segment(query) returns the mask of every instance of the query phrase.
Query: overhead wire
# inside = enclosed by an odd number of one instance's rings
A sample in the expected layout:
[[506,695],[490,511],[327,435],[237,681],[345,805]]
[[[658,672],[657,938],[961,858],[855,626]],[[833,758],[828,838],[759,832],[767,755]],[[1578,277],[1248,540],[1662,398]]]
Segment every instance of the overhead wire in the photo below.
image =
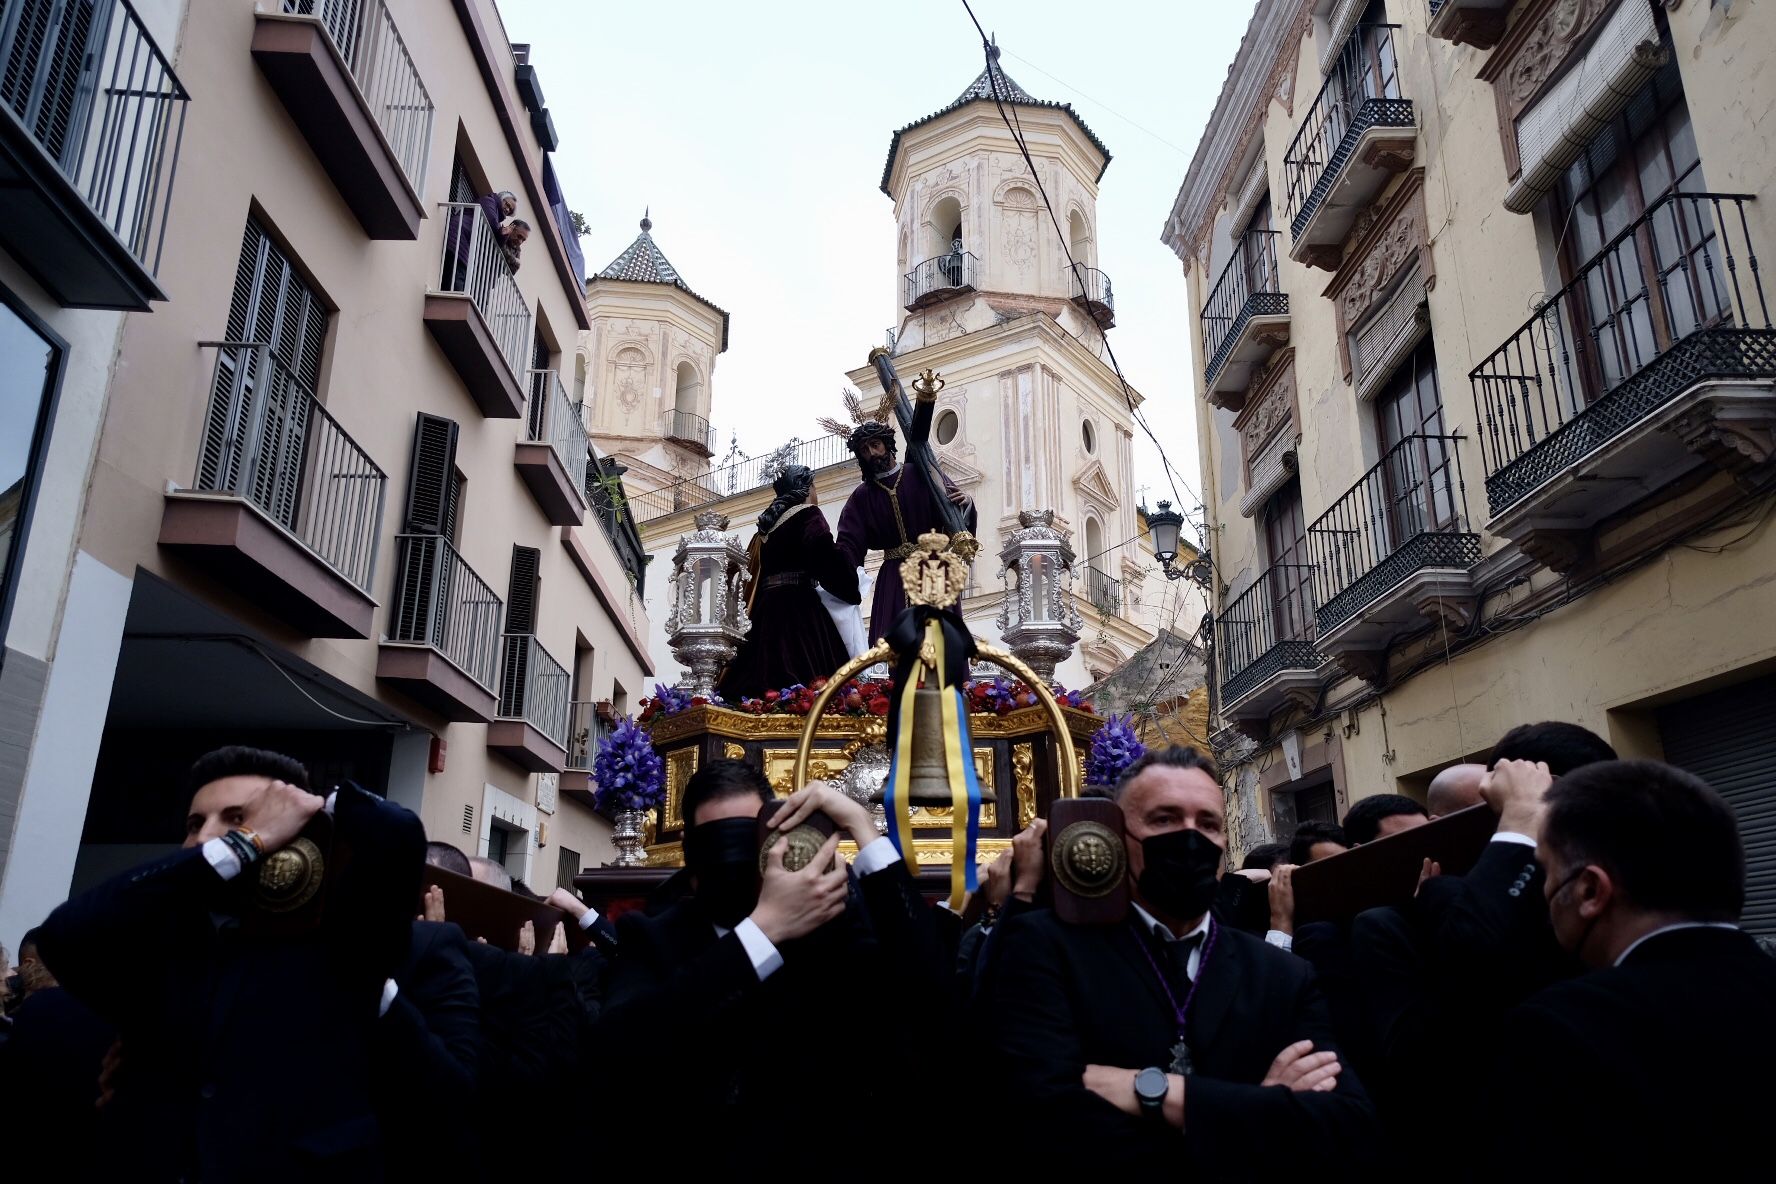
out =
[[[997,64],[995,48],[967,0],[962,0],[963,6],[980,37],[996,108],[1017,146],[1049,216],[1071,273],[1082,292],[1087,291],[1081,265],[1073,257],[1069,243],[1029,150],[1014,108],[1009,114],[1001,93],[1002,72]],[[1172,464],[1163,446],[1134,401],[1132,391],[1122,371],[1107,333],[1101,330],[1100,334],[1111,367],[1116,375],[1133,422],[1140,426],[1159,454],[1163,469],[1180,509],[1195,507],[1198,517],[1206,515],[1206,506],[1192,488],[1192,500],[1186,500],[1179,490],[1180,475]],[[1184,488],[1191,489],[1189,482],[1184,479]]]

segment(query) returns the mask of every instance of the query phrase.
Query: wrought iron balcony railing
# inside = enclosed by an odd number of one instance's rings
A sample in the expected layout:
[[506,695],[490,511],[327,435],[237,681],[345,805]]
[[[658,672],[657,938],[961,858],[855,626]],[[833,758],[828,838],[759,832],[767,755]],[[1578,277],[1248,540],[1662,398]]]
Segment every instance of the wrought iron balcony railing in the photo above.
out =
[[1411,435],[1399,442],[1307,529],[1307,546],[1314,573],[1317,631],[1323,635],[1347,620],[1412,572],[1429,567],[1469,568],[1480,559],[1479,536],[1469,531],[1458,435]]
[[717,433],[708,420],[693,413],[670,408],[661,415],[661,432],[667,439],[681,441],[694,445],[713,455]]
[[585,491],[587,484],[587,471],[590,452],[580,405],[571,400],[556,370],[533,370],[529,372],[530,393],[527,414],[527,436],[530,441],[547,443],[565,468],[576,491]]
[[1372,127],[1415,127],[1412,101],[1402,97],[1392,35],[1395,25],[1367,24],[1358,26],[1337,59],[1285,154],[1286,209],[1293,235],[1298,239],[1344,170],[1363,132]]
[[352,584],[368,594],[373,577],[387,482],[385,473],[263,343],[220,343],[194,487],[198,491],[233,495],[251,503]]
[[1489,508],[1496,515],[1650,415],[1702,379],[1776,376],[1776,340],[1745,213],[1751,194],[1675,193],[1666,195],[1611,239],[1565,286],[1542,303],[1523,326],[1469,373],[1477,410]]
[[903,307],[912,311],[962,292],[975,290],[978,279],[978,260],[972,252],[960,251],[924,260],[903,277]]
[[575,701],[569,704],[569,723],[566,770],[590,772],[594,758],[607,733],[607,727],[597,712],[595,703],[591,701]]
[[351,72],[383,136],[416,194],[421,190],[428,157],[435,108],[384,0],[283,0],[285,14],[314,17],[321,24]]
[[565,750],[569,744],[569,674],[540,644],[534,635],[509,633],[504,635],[498,713],[501,718],[525,720],[545,737]]
[[1249,230],[1244,234],[1206,300],[1201,317],[1206,380],[1210,382],[1219,373],[1246,323],[1254,316],[1288,314],[1288,296],[1280,291],[1277,260],[1277,242],[1281,232],[1273,230]]
[[448,540],[439,535],[405,534],[397,536],[397,580],[388,623],[389,641],[430,646],[489,693],[496,693],[503,601],[460,556]]
[[478,310],[513,378],[524,375],[531,336],[531,311],[518,286],[498,231],[478,203],[441,203],[446,218],[438,293],[467,296]]
[[1324,660],[1313,644],[1316,628],[1312,565],[1280,562],[1266,569],[1252,586],[1226,605],[1216,623],[1218,652],[1223,673],[1222,702],[1235,702],[1282,669],[1317,667]]
[[1072,280],[1072,300],[1083,307],[1102,328],[1110,328],[1114,323],[1115,300],[1110,277],[1101,270],[1080,265],[1075,270]]
[[151,277],[158,269],[189,96],[129,0],[0,0],[0,102],[95,214]]
[[594,517],[616,553],[627,574],[634,580],[636,592],[640,595],[645,590],[645,572],[648,558],[641,545],[635,502],[625,494],[620,479],[612,479],[604,471],[602,464],[588,441],[589,459],[587,469],[586,494]]
[[1122,582],[1095,567],[1087,565],[1086,570],[1087,597],[1090,604],[1100,613],[1107,616],[1121,615],[1122,607]]

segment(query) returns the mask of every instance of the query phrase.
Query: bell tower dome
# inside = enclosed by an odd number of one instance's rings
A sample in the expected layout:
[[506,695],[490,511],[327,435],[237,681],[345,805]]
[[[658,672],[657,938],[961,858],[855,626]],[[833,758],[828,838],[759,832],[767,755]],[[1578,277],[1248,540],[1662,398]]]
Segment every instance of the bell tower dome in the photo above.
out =
[[[949,105],[894,132],[880,188],[894,201],[900,281],[896,304],[904,310],[899,336],[913,345],[964,325],[970,330],[994,321],[996,312],[1047,310],[1073,332],[1093,335],[1113,323],[1113,295],[1097,264],[1097,186],[1111,160],[1109,150],[1068,104],[1037,100],[997,67],[998,46],[991,46],[993,62]],[[1072,275],[1041,195],[1047,192],[1080,275]],[[1000,110],[1002,106],[1020,131],[1035,167],[1034,176]]]
[[691,289],[654,240],[652,217],[644,215],[637,238],[587,284],[586,303],[591,329],[582,335],[579,364],[590,434],[601,455],[615,457],[628,468],[631,491],[651,489],[707,473],[717,438],[711,419],[713,372],[718,356],[728,348],[729,314]]

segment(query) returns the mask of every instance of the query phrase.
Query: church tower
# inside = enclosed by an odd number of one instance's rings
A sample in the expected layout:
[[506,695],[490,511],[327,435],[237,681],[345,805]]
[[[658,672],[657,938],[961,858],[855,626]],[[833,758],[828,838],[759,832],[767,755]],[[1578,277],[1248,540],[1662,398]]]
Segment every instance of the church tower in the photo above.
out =
[[651,218],[643,216],[638,237],[587,284],[586,301],[591,330],[582,334],[578,363],[590,434],[600,454],[618,459],[629,470],[624,478],[632,494],[707,474],[717,438],[710,420],[713,372],[719,354],[728,347],[729,314],[691,289],[654,241]]
[[[895,364],[904,381],[930,367],[948,383],[939,397],[931,442],[945,471],[977,502],[982,549],[964,612],[977,636],[994,641],[1001,592],[993,558],[1021,510],[1053,510],[1057,524],[1071,530],[1079,608],[1086,621],[1079,650],[1056,674],[1065,685],[1077,688],[1107,673],[1153,638],[1165,581],[1144,588],[1152,556],[1143,557],[1132,470],[1132,409],[1142,396],[1124,388],[1106,359],[1103,332],[1114,325],[1114,293],[1097,251],[1097,193],[1111,153],[1070,105],[1037,99],[997,69],[999,99],[1014,118],[1034,164],[1034,175],[994,100],[993,78],[984,70],[952,103],[894,133],[880,187],[894,204],[897,232]],[[872,368],[863,367],[848,375],[867,400],[881,393]],[[1042,199],[1044,191],[1066,238],[1066,251]]]

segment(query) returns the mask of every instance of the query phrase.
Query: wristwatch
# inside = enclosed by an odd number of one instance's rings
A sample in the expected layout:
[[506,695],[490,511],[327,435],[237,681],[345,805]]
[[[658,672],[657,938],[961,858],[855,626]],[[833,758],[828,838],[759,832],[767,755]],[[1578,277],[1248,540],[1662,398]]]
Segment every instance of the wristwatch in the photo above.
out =
[[1134,1083],[1134,1090],[1143,1116],[1163,1122],[1163,1105],[1169,1091],[1169,1078],[1165,1071],[1156,1067],[1149,1067],[1137,1073]]

